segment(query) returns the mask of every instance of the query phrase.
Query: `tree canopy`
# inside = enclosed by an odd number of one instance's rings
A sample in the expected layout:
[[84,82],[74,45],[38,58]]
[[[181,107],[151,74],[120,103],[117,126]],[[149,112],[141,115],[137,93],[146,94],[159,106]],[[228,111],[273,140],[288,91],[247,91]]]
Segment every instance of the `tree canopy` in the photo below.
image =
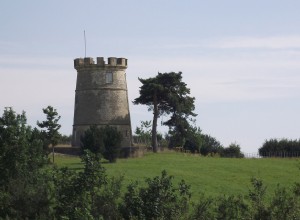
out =
[[182,80],[182,72],[175,73],[174,71],[169,73],[159,73],[154,77],[146,79],[139,78],[139,81],[143,84],[140,88],[140,96],[136,98],[132,103],[137,104],[147,105],[149,111],[153,111],[152,136],[152,143],[153,151],[157,153],[157,122],[158,118],[162,115],[170,115],[170,119],[163,124],[166,125],[170,128],[174,136],[180,136],[183,138],[189,126],[189,121],[190,116],[195,116],[197,115],[193,112],[195,108],[194,103],[195,98],[190,96],[190,90],[187,86]]
[[[17,114],[10,108],[6,108],[0,120],[0,219],[72,219],[76,220],[87,219],[175,219],[286,219],[300,219],[300,183],[295,183],[294,187],[284,187],[278,186],[271,196],[267,196],[267,188],[260,179],[252,178],[250,188],[248,187],[248,194],[221,195],[216,197],[201,195],[192,206],[190,186],[184,180],[180,181],[174,179],[164,171],[158,176],[146,179],[144,183],[134,182],[126,187],[122,185],[123,176],[119,177],[109,177],[101,163],[98,156],[86,149],[82,158],[82,168],[78,170],[73,168],[52,166],[48,166],[48,159],[43,150],[43,141],[36,130],[27,125],[25,113]],[[229,147],[230,153],[234,150],[239,148],[236,143]],[[201,135],[201,129],[193,129],[197,135]],[[112,135],[107,138],[111,139]]]
[[43,112],[46,116],[46,120],[41,122],[37,121],[37,125],[41,128],[46,129],[43,133],[45,137],[47,145],[46,148],[50,144],[52,145],[52,149],[53,161],[54,164],[54,147],[57,145],[61,135],[60,136],[59,130],[61,127],[61,125],[57,123],[59,121],[61,116],[59,116],[56,110],[52,106],[48,106],[48,107],[43,109]]
[[108,125],[104,127],[97,127],[96,125],[92,125],[89,129],[86,130],[82,138],[81,139],[81,147],[82,151],[87,150],[89,150],[94,153],[102,156],[110,162],[116,162],[116,160],[119,155],[121,147],[122,135],[115,127],[109,126]]

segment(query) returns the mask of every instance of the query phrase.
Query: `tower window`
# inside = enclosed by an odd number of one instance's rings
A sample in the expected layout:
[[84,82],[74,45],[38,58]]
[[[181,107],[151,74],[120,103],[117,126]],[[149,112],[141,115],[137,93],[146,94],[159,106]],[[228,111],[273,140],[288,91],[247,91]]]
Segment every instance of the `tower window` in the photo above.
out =
[[106,83],[112,83],[113,81],[113,73],[112,72],[108,72],[107,74],[106,72]]

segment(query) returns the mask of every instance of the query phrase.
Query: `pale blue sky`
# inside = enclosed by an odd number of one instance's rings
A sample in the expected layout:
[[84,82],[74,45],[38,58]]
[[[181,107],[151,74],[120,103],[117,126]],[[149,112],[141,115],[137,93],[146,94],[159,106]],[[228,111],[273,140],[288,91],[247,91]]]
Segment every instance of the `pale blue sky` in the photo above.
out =
[[[132,123],[133,131],[141,120],[152,119],[152,114],[145,107],[132,105],[131,101],[138,96],[139,86],[138,77],[146,78],[153,76],[158,72],[182,71],[184,80],[191,89],[191,95],[196,98],[197,125],[201,127],[203,131],[217,138],[226,147],[232,142],[238,142],[244,152],[256,152],[267,138],[300,138],[300,0],[257,0],[163,1],[122,0],[108,1],[11,1],[1,1],[0,17],[0,110],[12,105],[17,112],[26,111],[29,123],[35,126],[36,120],[43,120],[42,108],[51,105],[56,108],[61,116],[62,132],[69,135],[72,129],[76,76],[76,72],[73,67],[73,59],[84,56],[83,29],[87,32],[87,56],[94,57],[100,56],[127,57],[129,65],[127,75]],[[158,128],[163,132],[167,128]]]

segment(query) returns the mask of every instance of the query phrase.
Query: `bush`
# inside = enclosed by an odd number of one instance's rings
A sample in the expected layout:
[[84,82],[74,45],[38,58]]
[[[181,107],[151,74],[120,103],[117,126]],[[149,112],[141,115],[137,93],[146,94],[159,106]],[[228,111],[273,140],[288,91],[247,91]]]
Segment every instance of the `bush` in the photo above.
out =
[[100,154],[106,159],[110,161],[108,162],[115,162],[117,157],[119,156],[122,137],[121,133],[114,127],[108,126],[102,127],[98,127],[94,125],[93,126],[89,126],[91,127],[85,131],[84,135],[81,139],[82,144],[81,145],[82,152],[83,151],[87,149],[96,154]]
[[0,120],[0,204],[0,219],[6,219],[6,217],[13,219],[19,219],[50,218],[53,201],[51,200],[53,191],[51,191],[51,183],[48,181],[50,177],[47,171],[42,169],[48,162],[47,156],[43,150],[43,142],[40,138],[39,133],[36,129],[32,129],[27,123],[25,112],[21,114],[16,114],[12,108],[6,108]]
[[215,154],[218,153],[222,153],[220,152],[224,149],[223,148],[219,141],[216,140],[216,138],[212,137],[209,135],[202,135],[202,141],[200,149],[200,153],[205,156],[211,153]]
[[235,195],[225,196],[224,194],[224,196],[217,198],[216,205],[216,219],[228,220],[237,219],[250,219],[249,216],[249,212],[248,214],[249,207],[246,202],[242,196],[233,196]]
[[108,126],[104,127],[106,128],[102,128],[103,136],[104,150],[103,155],[105,159],[109,160],[109,162],[115,162],[119,155],[121,146],[122,136],[120,132],[114,127]]
[[299,197],[297,194],[290,191],[286,188],[285,188],[278,186],[276,190],[270,206],[270,210],[272,210],[271,217],[272,215],[272,219],[298,219],[296,218],[300,216],[300,204]]
[[[278,186],[271,198],[266,200],[267,189],[261,180],[252,178],[248,195],[226,195],[213,198],[202,195],[191,211],[189,210],[190,196],[191,198],[190,187],[182,180],[177,187],[173,186],[173,178],[163,171],[161,175],[147,180],[145,186],[139,186],[137,182],[130,185],[121,199],[122,178],[108,178],[104,169],[101,165],[98,154],[94,154],[85,149],[82,159],[84,165],[83,170],[79,171],[64,168],[58,169],[54,166],[46,166],[48,161],[42,149],[42,141],[34,130],[27,126],[25,114],[18,115],[10,109],[6,109],[5,113],[0,119],[0,177],[0,219],[115,219],[221,219],[300,219],[300,183],[296,183],[293,188],[285,188]],[[115,139],[113,135],[108,137]]]
[[173,177],[167,175],[166,171],[163,171],[160,177],[158,176],[151,179],[146,179],[147,186],[145,187],[138,188],[138,183],[134,183],[128,186],[127,190],[128,190],[124,197],[124,201],[121,207],[123,218],[128,219],[184,219],[188,212],[188,208],[189,200],[191,195],[189,191],[189,186],[183,181],[180,182],[178,188],[175,188],[172,183]]
[[118,204],[117,202],[120,197],[120,194],[122,178],[109,178],[106,176],[105,169],[102,167],[98,156],[86,150],[82,157],[82,161],[84,164],[84,169],[80,173],[66,168],[54,170],[53,176],[56,194],[56,203],[55,214],[57,219],[118,219],[119,214],[118,209]]
[[221,157],[238,158],[244,158],[244,156],[241,152],[240,147],[238,144],[234,143],[233,143],[228,146],[229,147],[224,148],[221,152]]
[[192,213],[190,214],[189,219],[194,220],[199,220],[214,219],[215,216],[214,209],[215,200],[213,198],[209,197],[205,197],[205,195],[203,194],[201,194],[197,204],[195,204],[193,208],[194,208]]

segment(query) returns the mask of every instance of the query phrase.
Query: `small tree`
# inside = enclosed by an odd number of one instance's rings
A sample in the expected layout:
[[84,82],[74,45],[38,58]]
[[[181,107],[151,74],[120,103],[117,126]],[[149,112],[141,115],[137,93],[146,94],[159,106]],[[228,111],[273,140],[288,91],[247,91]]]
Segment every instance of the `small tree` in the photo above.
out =
[[141,125],[140,127],[136,127],[135,133],[142,142],[148,147],[151,142],[151,132],[152,122],[150,121],[141,121]]
[[190,150],[193,153],[200,153],[200,149],[202,145],[202,135],[203,135],[201,130],[200,127],[191,127],[191,128],[188,133],[188,135],[184,144],[184,149]]
[[231,143],[228,147],[224,148],[221,152],[221,157],[229,157],[240,158],[244,158],[244,154],[241,151],[239,144],[235,143]]
[[86,150],[87,149],[94,153],[103,155],[103,157],[111,162],[115,162],[117,157],[119,156],[120,148],[122,139],[122,135],[115,127],[107,126],[103,127],[105,128],[97,127],[96,125],[92,125],[90,128],[85,131],[84,135],[81,139],[81,146],[82,150]]
[[27,125],[27,119],[24,111],[22,114],[18,114],[11,108],[5,108],[3,115],[0,119],[0,185],[4,186],[9,179],[17,178],[22,175],[27,176],[26,172],[33,172],[46,163],[47,161],[42,151],[42,143],[39,137],[35,137],[35,129],[33,129]]
[[200,149],[200,153],[205,156],[209,155],[207,154],[212,154],[221,153],[221,152],[223,149],[223,147],[219,141],[215,138],[207,134],[202,134],[201,138],[202,140]]
[[91,125],[90,128],[85,131],[83,136],[81,138],[81,149],[83,154],[84,150],[89,150],[93,153],[98,154],[103,154],[104,150],[103,136],[101,128],[96,126],[97,125]]
[[62,127],[61,126],[58,122],[60,120],[61,116],[59,116],[56,110],[52,106],[48,106],[48,107],[43,109],[43,112],[46,116],[47,121],[43,121],[41,122],[37,121],[37,124],[40,128],[45,129],[44,133],[46,137],[47,145],[50,144],[52,145],[52,150],[53,162],[54,164],[54,148],[58,143],[59,137],[60,139],[60,134],[58,130]]
[[263,185],[263,181],[259,179],[253,177],[252,179],[251,177],[251,181],[253,189],[250,189],[249,192],[249,198],[251,202],[252,207],[251,212],[253,219],[270,219],[270,208],[269,210],[266,206],[265,200],[264,202],[266,195],[266,191],[267,187]]
[[110,163],[115,162],[117,158],[119,155],[121,147],[122,135],[115,127],[110,126],[106,126],[102,129],[104,136],[103,138],[104,146],[105,151],[104,149],[103,155],[105,159],[109,160]]

